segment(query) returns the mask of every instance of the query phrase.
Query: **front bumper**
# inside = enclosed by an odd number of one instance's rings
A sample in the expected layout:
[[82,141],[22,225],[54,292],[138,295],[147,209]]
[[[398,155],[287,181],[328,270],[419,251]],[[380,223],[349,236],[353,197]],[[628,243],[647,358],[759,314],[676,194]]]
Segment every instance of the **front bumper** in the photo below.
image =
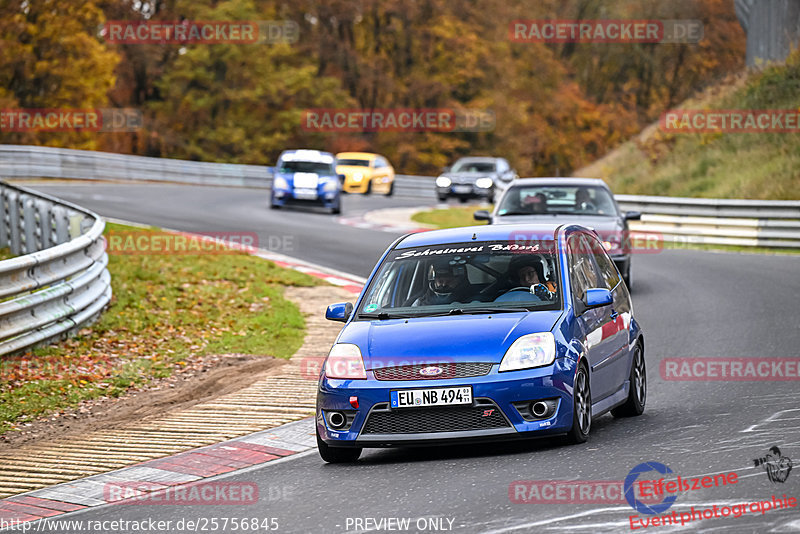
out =
[[347,193],[365,193],[370,182],[372,178],[366,177],[362,178],[361,180],[357,181],[348,177],[344,181],[342,185],[342,190]]
[[[487,375],[454,379],[400,380],[378,381],[369,370],[367,380],[344,380],[321,378],[317,398],[316,422],[320,437],[329,445],[340,447],[385,447],[441,444],[526,438],[565,433],[572,427],[572,387],[576,363],[568,358],[557,358],[553,365],[536,369],[499,373],[497,363]],[[471,405],[444,407],[402,408],[390,408],[390,391],[402,389],[453,387],[472,385],[473,401]],[[544,418],[530,420],[530,414],[524,415],[518,406],[545,399],[552,401],[555,409]],[[346,430],[336,430],[330,427],[328,417],[333,410],[348,413],[350,425]],[[355,411],[350,403],[350,397],[357,397],[359,407]],[[380,414],[380,422],[372,418]]]
[[337,206],[339,202],[340,191],[325,191],[320,188],[317,194],[317,198],[297,198],[294,193],[294,190],[276,190],[272,191],[270,200],[273,206],[286,206],[290,205],[303,206],[323,206],[329,208]]
[[436,192],[437,196],[444,197],[473,198],[482,198],[487,199],[491,197],[493,191],[493,187],[487,188],[482,188],[478,187],[473,184],[454,184],[447,187],[442,187],[436,186]]

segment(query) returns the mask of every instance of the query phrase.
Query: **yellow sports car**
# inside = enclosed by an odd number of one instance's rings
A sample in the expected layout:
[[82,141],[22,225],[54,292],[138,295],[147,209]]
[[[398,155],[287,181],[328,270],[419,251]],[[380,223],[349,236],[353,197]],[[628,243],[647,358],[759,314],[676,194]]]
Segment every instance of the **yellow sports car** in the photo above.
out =
[[344,175],[342,190],[348,193],[362,193],[367,194],[373,191],[383,193],[388,196],[392,194],[395,174],[394,169],[387,159],[377,154],[356,152],[344,152],[336,155],[337,161],[336,166],[337,174]]

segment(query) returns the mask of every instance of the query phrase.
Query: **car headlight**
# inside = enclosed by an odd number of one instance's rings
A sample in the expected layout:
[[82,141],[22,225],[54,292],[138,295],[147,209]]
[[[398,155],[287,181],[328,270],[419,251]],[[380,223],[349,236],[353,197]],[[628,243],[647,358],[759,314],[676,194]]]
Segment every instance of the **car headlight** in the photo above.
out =
[[480,178],[475,181],[475,185],[480,188],[486,189],[491,188],[494,182],[491,178],[485,177],[487,178]]
[[358,346],[354,344],[342,343],[336,343],[331,349],[325,363],[325,373],[328,378],[345,379],[366,379],[366,373],[365,368],[360,350]]
[[359,172],[357,172],[353,174],[353,180],[356,181],[361,181],[363,177],[363,173]]
[[282,177],[275,177],[273,181],[273,189],[289,189],[288,183],[286,179]]
[[525,369],[549,365],[554,362],[556,350],[554,337],[551,332],[541,332],[522,336],[515,341],[505,354],[499,368],[499,372]]
[[619,240],[615,237],[611,237],[607,240],[605,240],[601,243],[606,251],[609,251],[620,248]]
[[327,192],[337,191],[339,185],[338,181],[333,179],[332,179],[325,181],[323,184],[323,190]]
[[436,186],[444,188],[445,187],[449,187],[452,183],[450,178],[443,176],[441,176],[436,179]]

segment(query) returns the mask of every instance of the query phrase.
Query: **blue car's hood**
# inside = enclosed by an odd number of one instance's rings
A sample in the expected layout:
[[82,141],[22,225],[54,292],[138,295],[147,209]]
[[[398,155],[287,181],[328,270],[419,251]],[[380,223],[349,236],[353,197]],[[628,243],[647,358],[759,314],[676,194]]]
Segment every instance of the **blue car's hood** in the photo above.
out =
[[381,320],[350,322],[342,333],[339,343],[353,343],[359,346],[367,369],[413,364],[444,363],[455,361],[486,362],[499,363],[510,345],[519,337],[528,333],[551,331],[562,310],[524,313],[503,313],[490,315],[470,315],[420,318]]
[[[291,172],[276,172],[273,176],[280,177],[286,179],[291,182],[297,173]],[[324,172],[319,173],[300,173],[303,174],[314,174],[320,179],[327,178],[325,179],[339,178],[336,174]]]

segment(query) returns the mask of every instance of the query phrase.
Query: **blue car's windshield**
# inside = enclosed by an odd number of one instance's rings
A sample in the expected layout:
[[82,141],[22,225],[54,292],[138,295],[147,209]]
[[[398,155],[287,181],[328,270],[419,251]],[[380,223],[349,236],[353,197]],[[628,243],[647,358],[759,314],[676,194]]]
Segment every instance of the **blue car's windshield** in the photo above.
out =
[[561,309],[561,295],[556,256],[550,240],[535,243],[494,242],[474,242],[391,250],[373,279],[358,310],[358,318],[365,319],[479,313],[501,313],[505,311],[548,310]]
[[497,212],[498,215],[531,215],[554,214],[585,215],[618,216],[618,212],[614,202],[608,190],[602,187],[592,186],[558,185],[534,185],[532,186],[514,186],[504,195]]
[[281,173],[294,173],[301,172],[323,174],[335,174],[332,164],[320,162],[298,161],[281,161],[279,168]]

